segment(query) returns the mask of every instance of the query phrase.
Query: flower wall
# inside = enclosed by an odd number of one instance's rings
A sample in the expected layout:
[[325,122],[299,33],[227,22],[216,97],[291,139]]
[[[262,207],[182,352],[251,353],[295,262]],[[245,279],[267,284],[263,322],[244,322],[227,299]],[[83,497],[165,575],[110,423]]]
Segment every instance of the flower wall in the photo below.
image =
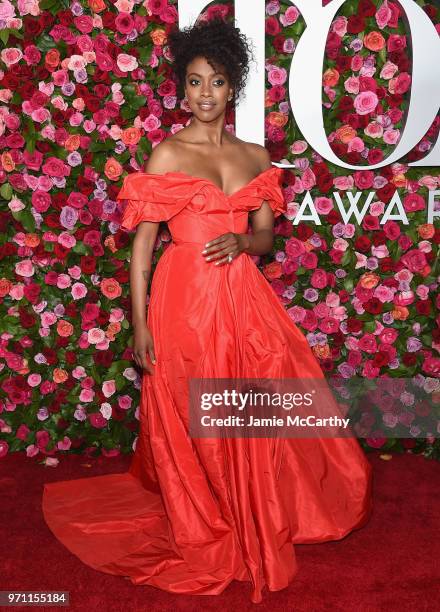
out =
[[[17,450],[52,464],[64,451],[110,455],[131,451],[136,444],[141,373],[132,361],[128,264],[132,235],[120,229],[121,209],[115,199],[126,173],[141,170],[153,147],[187,123],[190,110],[177,97],[166,40],[168,30],[177,22],[177,2],[170,0],[80,0],[0,0],[0,199],[1,203],[0,294],[2,301],[0,348],[0,457]],[[270,255],[255,259],[294,322],[301,328],[326,374],[343,378],[414,377],[433,397],[428,409],[438,417],[440,368],[439,226],[425,222],[428,191],[440,188],[439,168],[410,168],[407,163],[422,158],[438,139],[439,115],[416,147],[400,162],[372,171],[362,169],[352,172],[328,163],[307,145],[297,127],[290,109],[287,84],[290,62],[306,24],[293,4],[274,0],[266,3],[266,145],[274,161],[296,162],[296,169],[285,172],[286,215],[277,220],[275,247]],[[379,0],[347,0],[334,20],[327,39],[322,94],[324,119],[329,143],[340,158],[355,165],[375,164],[388,156],[401,136],[411,88],[411,41],[398,3]],[[383,422],[364,423],[363,446],[422,452],[429,457],[440,458],[439,429],[426,432],[422,426],[426,410],[410,419],[398,400],[386,417],[408,426],[406,440],[383,434]],[[376,197],[361,223],[343,223],[332,194],[374,190]],[[408,226],[392,220],[380,225],[380,218],[397,189],[410,222]],[[294,221],[304,195],[310,191],[323,225]],[[232,3],[211,3],[203,18],[219,15],[233,19]],[[171,242],[166,224],[160,226],[154,256],[154,264]],[[417,0],[440,34],[440,5]],[[234,130],[234,114],[227,115],[227,129]]]

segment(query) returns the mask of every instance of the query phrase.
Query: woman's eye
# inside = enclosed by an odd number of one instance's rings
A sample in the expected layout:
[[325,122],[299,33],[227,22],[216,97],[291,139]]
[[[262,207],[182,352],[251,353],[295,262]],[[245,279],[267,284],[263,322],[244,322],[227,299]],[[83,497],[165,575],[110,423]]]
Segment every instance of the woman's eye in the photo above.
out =
[[191,85],[195,84],[193,83],[197,83],[200,82],[196,79],[191,79],[190,82]]
[[218,79],[214,82],[221,86],[226,82],[222,79]]

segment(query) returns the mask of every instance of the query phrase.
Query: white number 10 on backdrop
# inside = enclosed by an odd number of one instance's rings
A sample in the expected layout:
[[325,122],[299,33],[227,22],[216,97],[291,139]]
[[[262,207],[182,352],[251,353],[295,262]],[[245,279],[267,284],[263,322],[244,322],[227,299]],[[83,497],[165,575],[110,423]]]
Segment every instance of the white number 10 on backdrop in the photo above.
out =
[[[290,0],[300,11],[307,26],[299,40],[292,59],[289,78],[289,95],[292,112],[299,130],[312,148],[331,163],[349,169],[375,169],[394,163],[412,150],[426,133],[436,116],[440,103],[440,37],[426,13],[412,0],[399,0],[406,13],[412,47],[412,86],[408,111],[401,137],[394,151],[383,161],[374,165],[353,166],[339,159],[329,146],[324,127],[322,105],[322,74],[326,40],[331,23],[339,9],[347,0],[334,0],[323,8],[321,0]],[[264,145],[265,48],[265,0],[235,0],[235,24],[253,42],[255,62],[251,65],[244,98],[236,108],[236,133],[239,138]],[[205,0],[178,0],[179,28],[192,25],[199,15],[210,3]],[[408,164],[412,166],[440,166],[440,137],[437,142],[424,159]],[[276,164],[282,167],[293,167],[285,164]]]

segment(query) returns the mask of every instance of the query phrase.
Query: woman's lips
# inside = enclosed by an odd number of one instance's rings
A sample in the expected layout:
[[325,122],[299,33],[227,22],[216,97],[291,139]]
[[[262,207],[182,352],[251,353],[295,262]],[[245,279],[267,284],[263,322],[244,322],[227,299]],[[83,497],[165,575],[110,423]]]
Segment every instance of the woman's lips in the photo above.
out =
[[210,103],[200,103],[199,106],[202,110],[211,110],[215,105],[216,104]]

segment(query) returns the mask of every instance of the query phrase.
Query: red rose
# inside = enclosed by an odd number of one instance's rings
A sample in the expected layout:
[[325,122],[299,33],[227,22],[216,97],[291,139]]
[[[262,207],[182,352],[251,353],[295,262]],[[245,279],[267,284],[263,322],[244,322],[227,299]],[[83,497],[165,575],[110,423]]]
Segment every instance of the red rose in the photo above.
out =
[[25,17],[23,21],[24,21],[24,28],[25,38],[30,40],[34,40],[42,33],[44,29],[44,25],[42,21],[38,19],[33,19],[29,17]]
[[265,28],[266,33],[270,36],[274,36],[280,33],[280,26],[279,22],[277,18],[273,16],[271,16],[266,19]]
[[[324,174],[318,177],[317,178],[317,185],[321,193],[327,193],[333,186],[333,178],[332,176],[329,172],[328,174]],[[329,220],[332,211],[331,210],[328,216],[327,215],[327,220]]]
[[376,191],[376,197],[381,201],[385,203],[388,203],[391,199],[393,195],[396,191],[396,189],[395,185],[391,183],[387,183],[384,187],[381,188]]
[[364,303],[363,306],[366,312],[370,313],[371,314],[378,314],[382,313],[383,309],[383,305],[381,301],[376,298],[371,298],[371,299]]
[[422,300],[415,303],[417,313],[424,316],[429,316],[431,312],[431,304],[429,300]]
[[382,367],[389,364],[389,356],[386,352],[379,350],[374,356],[373,361],[373,365],[376,367]]
[[327,55],[329,59],[333,59],[333,61],[337,57],[342,43],[342,39],[334,32],[330,32],[327,37],[325,49]]
[[341,217],[339,212],[334,209],[332,209],[326,217],[327,221],[330,225],[334,225],[340,222],[341,222]]
[[403,355],[402,360],[403,364],[407,367],[409,367],[413,366],[417,363],[417,359],[415,354],[413,353],[405,352]]
[[358,7],[358,14],[362,17],[371,17],[375,15],[377,9],[375,5],[370,1],[372,0],[360,0]]
[[378,230],[380,229],[378,217],[368,214],[366,214],[362,222],[362,226],[365,231],[373,231]]
[[437,19],[437,8],[434,6],[429,4],[425,4],[422,8],[433,22]]
[[381,162],[383,159],[383,152],[379,149],[375,149],[373,148],[369,150],[368,157],[369,165],[374,165]]
[[358,188],[358,189],[363,190],[371,188],[373,184],[374,178],[374,172],[365,170],[365,171],[359,170],[361,171],[355,171],[353,176],[355,184]]
[[354,105],[353,99],[349,96],[346,95],[341,97],[338,104],[338,108],[341,110],[350,111],[353,109]]
[[407,44],[405,35],[391,34],[387,40],[387,48],[388,52],[392,52],[406,48]]
[[310,226],[304,223],[300,222],[297,227],[297,235],[298,239],[304,242],[312,235],[313,235],[314,231]]
[[350,15],[348,19],[347,28],[347,32],[351,34],[357,34],[364,31],[366,26],[365,25],[365,21],[363,17],[359,15]]
[[369,91],[371,91],[376,92],[377,88],[377,83],[375,79],[371,77],[367,76],[360,76],[359,78],[360,92]]
[[371,247],[371,243],[370,239],[366,236],[364,235],[360,235],[362,236],[357,237],[354,245],[356,250],[361,252],[362,253],[368,252]]
[[347,321],[347,328],[348,332],[352,333],[356,333],[360,332],[363,328],[363,321],[353,318],[349,318]]
[[351,63],[352,59],[351,56],[342,55],[338,55],[336,59],[336,67],[340,73],[348,71],[351,67]]
[[391,220],[392,221],[387,221],[383,226],[383,230],[385,235],[387,239],[391,240],[395,240],[399,236],[401,232],[400,227],[396,222]]
[[372,242],[374,246],[380,246],[384,244],[386,240],[386,237],[382,229],[379,229],[372,237]]
[[410,61],[406,53],[402,50],[398,50],[389,53],[388,56],[389,61],[390,61],[398,66],[400,72],[408,72],[410,68]]
[[272,42],[275,49],[277,53],[282,54],[283,52],[285,40],[285,36],[281,35],[283,34],[279,34],[277,35],[276,35]]

